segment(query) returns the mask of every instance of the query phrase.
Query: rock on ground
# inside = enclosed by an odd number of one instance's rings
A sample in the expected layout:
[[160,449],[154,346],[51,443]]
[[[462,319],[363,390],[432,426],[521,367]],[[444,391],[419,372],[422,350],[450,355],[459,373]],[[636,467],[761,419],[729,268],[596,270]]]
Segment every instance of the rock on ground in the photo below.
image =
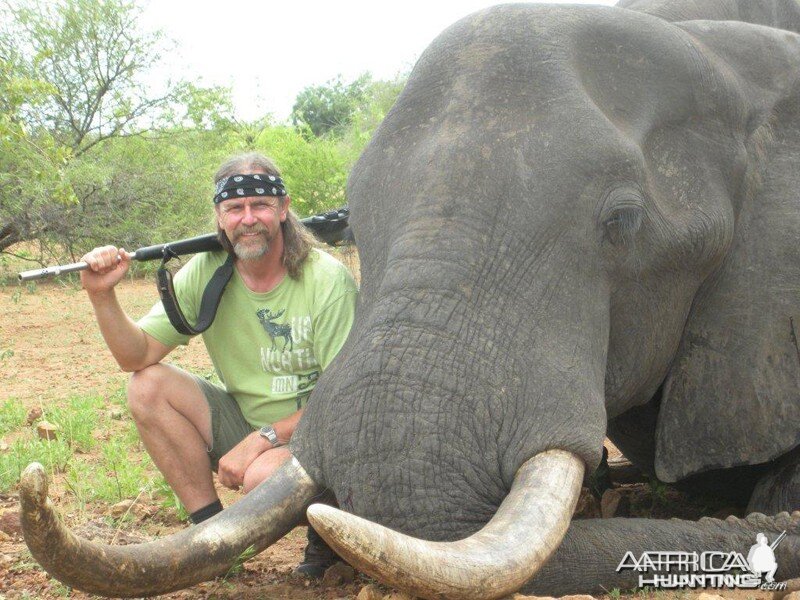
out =
[[322,581],[322,587],[332,587],[352,583],[355,578],[355,573],[353,568],[343,562],[337,562],[328,568],[325,572]]
[[357,596],[356,600],[383,600],[384,594],[380,591],[378,587],[373,584],[370,584],[363,587],[362,588]]

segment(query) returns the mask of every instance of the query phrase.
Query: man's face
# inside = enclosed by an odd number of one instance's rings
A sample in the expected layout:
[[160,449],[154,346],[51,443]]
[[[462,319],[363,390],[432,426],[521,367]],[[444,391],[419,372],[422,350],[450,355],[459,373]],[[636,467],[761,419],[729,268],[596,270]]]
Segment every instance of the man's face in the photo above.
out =
[[282,235],[280,224],[286,219],[289,203],[289,197],[247,197],[225,200],[216,206],[218,226],[224,231],[233,245],[236,256],[242,260],[254,260],[269,253],[271,243],[276,237]]

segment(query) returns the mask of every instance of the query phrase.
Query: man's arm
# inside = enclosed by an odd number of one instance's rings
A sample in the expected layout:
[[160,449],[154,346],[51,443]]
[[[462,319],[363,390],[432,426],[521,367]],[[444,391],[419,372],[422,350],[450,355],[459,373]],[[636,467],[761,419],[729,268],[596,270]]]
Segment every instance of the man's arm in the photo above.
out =
[[167,355],[173,348],[160,343],[140,329],[127,315],[120,306],[114,289],[127,272],[130,265],[131,255],[123,249],[117,249],[113,245],[95,249],[82,258],[90,268],[81,272],[81,281],[93,306],[101,332],[106,343],[122,370],[130,372],[140,370],[157,363]]
[[302,408],[285,418],[272,423],[272,427],[275,429],[278,439],[280,445],[284,445],[288,444],[297,426],[304,411]]
[[[238,489],[243,483],[245,473],[250,465],[263,453],[275,447],[267,440],[261,436],[258,431],[254,431],[246,437],[219,460],[218,477],[221,484],[231,489]],[[279,445],[284,445],[288,443],[302,415],[304,408],[286,417],[271,424],[277,434]]]

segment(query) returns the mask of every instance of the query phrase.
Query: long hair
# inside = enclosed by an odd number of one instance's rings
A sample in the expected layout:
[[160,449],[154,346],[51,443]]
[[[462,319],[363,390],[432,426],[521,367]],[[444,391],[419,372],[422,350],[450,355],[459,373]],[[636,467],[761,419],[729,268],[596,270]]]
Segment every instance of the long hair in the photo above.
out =
[[[281,223],[283,238],[283,248],[282,263],[292,279],[299,279],[303,265],[308,258],[312,249],[318,244],[312,233],[301,224],[293,211],[289,208],[286,220]],[[214,176],[214,184],[227,177],[237,174],[251,174],[258,173],[280,177],[280,173],[272,160],[257,152],[252,152],[233,156],[222,164]],[[229,254],[234,252],[233,246],[224,231],[217,225],[217,235],[222,246]],[[279,200],[279,208],[283,206],[286,199],[282,196]]]

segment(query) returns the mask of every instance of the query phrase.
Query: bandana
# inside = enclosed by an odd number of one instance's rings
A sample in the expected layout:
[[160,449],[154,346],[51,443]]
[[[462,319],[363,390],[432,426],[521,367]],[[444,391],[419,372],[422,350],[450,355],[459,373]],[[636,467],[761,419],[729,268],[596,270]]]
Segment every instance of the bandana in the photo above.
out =
[[274,175],[260,174],[245,175],[237,174],[217,181],[215,195],[213,199],[214,205],[226,200],[237,198],[260,196],[267,196],[282,197],[287,195],[286,189],[281,178]]

